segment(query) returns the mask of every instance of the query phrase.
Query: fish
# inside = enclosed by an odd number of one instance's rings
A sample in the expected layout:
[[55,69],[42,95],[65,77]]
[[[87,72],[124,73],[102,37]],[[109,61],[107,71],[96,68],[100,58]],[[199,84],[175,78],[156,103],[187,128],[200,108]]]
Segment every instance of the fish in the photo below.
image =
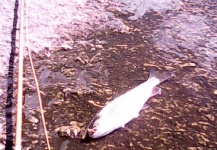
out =
[[135,118],[138,118],[139,116],[140,111],[148,108],[148,105],[145,103],[149,100],[148,99],[158,94],[161,94],[162,89],[156,85],[158,85],[168,79],[175,75],[174,74],[167,71],[156,71],[152,69],[150,73],[149,77],[147,81],[142,83],[136,87],[117,97],[111,101],[104,107],[99,111],[97,113],[90,122],[86,128],[83,134],[82,139],[84,139],[87,137],[94,139],[96,139],[107,135],[117,129],[126,127],[125,126],[125,125]]

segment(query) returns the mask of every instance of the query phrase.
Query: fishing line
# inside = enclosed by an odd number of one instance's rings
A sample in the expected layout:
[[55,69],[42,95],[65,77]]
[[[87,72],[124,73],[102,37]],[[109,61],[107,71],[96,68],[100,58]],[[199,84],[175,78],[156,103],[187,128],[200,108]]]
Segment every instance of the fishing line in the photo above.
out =
[[39,103],[41,115],[44,131],[47,144],[49,150],[51,150],[51,148],[48,136],[48,132],[46,127],[46,123],[44,114],[44,110],[43,109],[41,97],[39,85],[38,81],[34,67],[31,55],[31,51],[29,42],[28,23],[28,13],[29,15],[28,7],[29,5],[28,0],[27,1],[26,3],[25,1],[26,7],[25,22],[26,36],[27,48],[30,62],[32,70],[32,71],[34,78],[36,86],[37,92]]
[[62,114],[60,112],[52,103],[51,105],[58,113],[67,123],[70,123],[68,119]]

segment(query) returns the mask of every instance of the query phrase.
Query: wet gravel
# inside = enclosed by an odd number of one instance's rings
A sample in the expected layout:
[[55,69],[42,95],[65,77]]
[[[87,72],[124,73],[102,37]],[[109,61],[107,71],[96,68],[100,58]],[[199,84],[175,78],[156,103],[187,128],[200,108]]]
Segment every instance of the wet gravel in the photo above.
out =
[[[138,7],[139,2],[132,3],[129,8],[112,4],[116,7],[106,9],[125,24],[115,28],[114,22],[109,22],[109,26],[87,35],[69,36],[58,41],[61,46],[51,50],[42,51],[33,54],[34,62],[41,89],[46,118],[51,144],[54,149],[148,149],[187,149],[191,150],[204,149],[216,149],[217,145],[216,138],[217,111],[216,56],[217,52],[216,49],[217,45],[216,26],[217,3],[211,0],[207,1],[203,0],[197,1],[177,1],[169,3],[158,3],[155,1],[147,1],[147,5],[141,5]],[[141,112],[139,117],[126,125],[126,130],[120,129],[100,139],[95,140],[81,141],[81,134],[75,136],[75,132],[82,131],[96,113],[99,110],[109,101],[121,94],[147,80],[151,68],[159,70],[166,70],[175,73],[175,77],[160,85],[163,90],[162,94],[148,100],[149,108]],[[23,128],[23,149],[45,149],[46,145],[44,138],[42,125],[36,96],[34,83],[28,58],[25,59],[25,80],[24,82],[25,108]],[[143,6],[147,6],[144,13],[138,10]],[[0,137],[3,144],[5,137]],[[135,5],[138,9],[133,9]],[[67,34],[70,35],[70,29]],[[73,120],[74,124],[70,124]]]

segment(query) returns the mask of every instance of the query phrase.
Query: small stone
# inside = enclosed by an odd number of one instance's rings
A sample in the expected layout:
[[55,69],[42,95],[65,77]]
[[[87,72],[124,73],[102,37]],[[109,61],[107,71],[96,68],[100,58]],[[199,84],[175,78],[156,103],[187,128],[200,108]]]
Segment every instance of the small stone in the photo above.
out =
[[28,122],[29,121],[32,123],[38,123],[39,120],[35,117],[33,116],[29,116],[28,118]]
[[206,116],[209,120],[214,121],[215,119],[215,117],[213,115],[209,114],[206,115]]
[[193,126],[197,126],[198,124],[194,122],[195,123],[190,124]]
[[187,63],[179,66],[183,67],[195,67],[197,65],[194,63]]
[[99,107],[103,107],[103,106],[99,104],[99,103],[92,100],[88,100],[89,103],[95,106]]
[[33,142],[32,140],[32,144],[37,144],[38,142],[38,140],[34,140]]
[[78,126],[78,122],[76,121],[72,121],[71,120],[70,125],[74,126]]
[[65,43],[61,45],[61,48],[66,49],[73,49],[73,47]]
[[101,45],[95,45],[96,48],[102,49],[105,48]]
[[93,47],[89,50],[91,51],[95,51],[97,49]]
[[35,126],[34,125],[33,130],[38,130],[38,128],[39,127]]
[[217,95],[217,90],[214,90],[214,94]]
[[110,89],[105,89],[104,91],[107,95],[111,95],[112,94],[112,90]]

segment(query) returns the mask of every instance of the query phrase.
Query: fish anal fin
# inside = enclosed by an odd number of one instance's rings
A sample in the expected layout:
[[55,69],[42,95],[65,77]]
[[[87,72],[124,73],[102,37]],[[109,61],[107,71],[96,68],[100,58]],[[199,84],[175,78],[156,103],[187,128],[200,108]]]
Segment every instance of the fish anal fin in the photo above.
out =
[[152,91],[151,97],[152,96],[154,96],[158,94],[161,94],[162,91],[160,87],[155,86]]

